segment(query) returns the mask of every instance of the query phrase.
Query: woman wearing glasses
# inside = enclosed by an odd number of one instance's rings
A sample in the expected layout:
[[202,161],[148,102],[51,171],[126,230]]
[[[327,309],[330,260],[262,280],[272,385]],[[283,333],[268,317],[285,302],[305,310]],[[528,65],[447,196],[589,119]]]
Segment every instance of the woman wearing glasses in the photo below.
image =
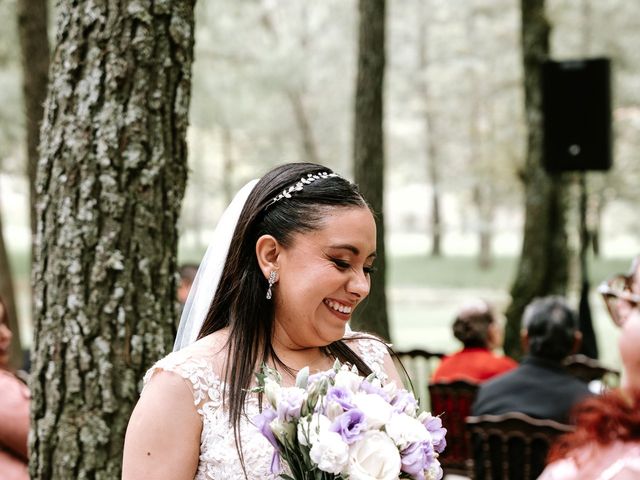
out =
[[621,329],[618,344],[624,370],[621,388],[586,400],[577,406],[574,412],[576,420],[576,431],[560,438],[551,451],[549,457],[550,463],[538,480],[610,480],[628,480],[640,478],[640,256],[634,260],[630,275],[618,275],[599,287],[613,321]]

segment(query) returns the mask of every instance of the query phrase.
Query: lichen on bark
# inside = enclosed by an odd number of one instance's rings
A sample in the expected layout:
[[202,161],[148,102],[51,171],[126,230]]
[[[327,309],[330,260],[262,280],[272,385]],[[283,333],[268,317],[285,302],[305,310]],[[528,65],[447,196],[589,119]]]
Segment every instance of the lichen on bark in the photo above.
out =
[[177,234],[176,226],[186,181],[186,133],[193,53],[194,1],[77,1],[58,1],[57,33],[41,137],[37,187],[37,232],[33,273],[35,314],[32,389],[32,425],[30,474],[33,479],[118,478],[126,423],[139,394],[140,379],[147,368],[169,350],[174,333],[176,310],[175,298]]

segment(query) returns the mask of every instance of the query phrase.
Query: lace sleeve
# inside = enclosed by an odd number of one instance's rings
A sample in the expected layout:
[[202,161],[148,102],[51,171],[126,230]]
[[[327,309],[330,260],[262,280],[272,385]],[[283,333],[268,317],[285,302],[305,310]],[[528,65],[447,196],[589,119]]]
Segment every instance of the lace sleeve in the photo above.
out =
[[[391,358],[388,352],[386,344],[380,340],[370,335],[363,334],[356,332],[351,332],[347,338],[345,338],[351,348],[355,350],[356,352],[378,377],[382,383],[386,383],[390,380],[390,376],[387,370],[389,364],[393,364]],[[357,337],[351,339],[348,337]]]
[[218,376],[215,374],[210,361],[205,358],[184,355],[183,351],[171,353],[159,361],[147,371],[144,377],[144,387],[150,382],[155,373],[159,371],[166,371],[174,373],[183,378],[193,393],[194,400],[194,404],[201,415],[204,405],[207,404],[209,408],[221,406],[222,400],[222,395],[221,382]]

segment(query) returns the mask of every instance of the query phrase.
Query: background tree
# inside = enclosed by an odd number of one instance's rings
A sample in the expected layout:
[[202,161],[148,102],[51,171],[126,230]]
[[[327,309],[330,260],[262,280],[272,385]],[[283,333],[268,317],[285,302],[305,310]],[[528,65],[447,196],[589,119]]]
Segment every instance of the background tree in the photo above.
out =
[[9,360],[12,367],[17,368],[21,368],[23,363],[23,357],[20,340],[20,331],[15,300],[15,292],[12,271],[2,229],[3,225],[2,218],[0,214],[0,295],[4,302],[9,321],[9,326],[13,334],[13,341],[11,347]]
[[567,193],[564,184],[567,180],[561,175],[548,175],[542,167],[543,153],[542,130],[541,65],[549,56],[549,33],[550,27],[545,15],[545,0],[521,0],[522,28],[522,47],[525,93],[525,105],[527,124],[527,153],[522,175],[525,198],[525,219],[523,244],[515,280],[511,289],[511,302],[506,312],[507,320],[504,349],[509,356],[519,357],[521,353],[519,337],[521,317],[525,307],[533,298],[550,294],[565,294],[568,281],[568,267],[569,257],[566,228]]
[[65,0],[58,2],[57,34],[45,111],[37,187],[38,197],[36,255],[34,264],[35,344],[32,373],[32,408],[31,479],[51,480],[77,478],[113,479],[119,477],[125,426],[139,394],[140,380],[148,367],[167,352],[175,336],[177,220],[186,181],[186,134],[194,37],[193,0],[107,3],[81,3]]
[[366,308],[354,321],[354,328],[368,330],[390,340],[385,287],[385,236],[383,207],[384,191],[384,146],[383,123],[383,95],[385,60],[385,0],[360,0],[359,7],[358,68],[355,99],[354,154],[354,174],[355,180],[377,214],[377,247],[376,272]]
[[17,18],[20,43],[23,89],[23,96],[26,125],[27,165],[27,172],[30,194],[30,221],[33,238],[36,233],[35,186],[38,157],[38,149],[40,134],[40,126],[43,116],[43,106],[45,101],[48,80],[49,60],[49,40],[47,34],[48,11],[47,0],[17,0]]
[[[48,80],[49,59],[48,20],[48,11],[47,0],[18,0],[16,5],[17,11],[17,28],[20,42],[23,99],[26,124],[26,170],[29,187],[30,220],[32,244],[36,233],[36,223],[35,206],[36,202],[35,187],[35,180],[38,157],[39,137]],[[20,345],[21,332],[17,320],[14,327],[15,344]],[[22,362],[22,354],[21,349],[15,348],[12,354],[14,361]],[[13,319],[18,318],[14,298],[9,299],[13,313]],[[10,291],[13,292],[13,287],[9,286]],[[5,293],[13,297],[13,293]]]

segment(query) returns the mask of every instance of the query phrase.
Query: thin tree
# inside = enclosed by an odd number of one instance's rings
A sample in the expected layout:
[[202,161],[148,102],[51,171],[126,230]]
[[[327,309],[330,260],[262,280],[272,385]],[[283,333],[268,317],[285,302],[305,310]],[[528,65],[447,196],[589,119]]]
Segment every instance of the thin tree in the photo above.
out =
[[31,479],[112,479],[120,477],[123,440],[128,418],[138,397],[141,378],[148,367],[169,350],[175,332],[177,221],[187,177],[186,142],[194,37],[194,0],[99,2],[58,1],[57,34],[44,117],[37,178],[37,232],[33,278],[35,312],[32,381],[32,431],[30,469]]
[[0,293],[6,310],[5,314],[9,321],[9,327],[13,334],[13,341],[10,350],[10,356],[9,361],[12,367],[17,369],[22,367],[23,363],[23,358],[20,339],[20,332],[17,314],[17,307],[15,301],[15,296],[12,271],[6,246],[4,239],[2,217],[0,214]]
[[17,10],[18,30],[20,43],[24,108],[26,121],[27,161],[27,174],[29,183],[30,213],[30,219],[32,238],[35,238],[36,230],[35,189],[36,171],[38,159],[38,148],[40,136],[40,126],[43,116],[43,107],[46,97],[50,53],[48,35],[48,11],[47,0],[17,0]]
[[418,20],[418,64],[420,73],[418,83],[418,87],[424,103],[423,112],[423,119],[425,136],[427,165],[426,171],[429,183],[431,187],[429,220],[431,227],[431,257],[442,257],[442,246],[443,226],[441,202],[441,170],[439,154],[436,138],[437,138],[436,127],[437,117],[434,113],[430,100],[430,88],[426,73],[429,64],[428,51],[428,18],[425,13],[424,2],[419,1],[417,14]]
[[[43,116],[43,105],[45,100],[48,81],[49,58],[48,21],[48,9],[47,0],[18,0],[16,5],[17,13],[17,23],[21,56],[23,102],[26,122],[26,139],[27,155],[26,170],[29,187],[30,221],[31,230],[32,248],[36,233],[36,222],[35,207],[36,203],[35,184],[36,171],[38,159],[38,149],[40,134],[40,126]],[[21,334],[17,320],[13,326],[14,337],[18,339],[16,343],[20,344]],[[22,362],[22,354],[16,347],[11,354],[14,362]],[[14,304],[14,299],[9,297],[13,291],[13,287],[9,286],[10,292],[4,294],[9,303]],[[15,314],[11,318],[17,318]],[[12,306],[14,313],[16,309]]]
[[383,201],[384,167],[383,110],[383,93],[385,62],[385,0],[359,0],[359,25],[358,66],[355,99],[354,156],[354,166],[355,180],[377,215],[377,268],[366,308],[354,321],[354,328],[376,333],[389,340],[390,338],[385,288],[386,266],[385,255]]
[[528,132],[526,160],[522,173],[525,201],[525,218],[523,244],[515,280],[511,289],[511,302],[506,312],[507,322],[505,334],[505,353],[518,358],[521,354],[519,336],[521,324],[521,317],[525,307],[533,298],[550,294],[565,294],[568,281],[568,251],[566,230],[567,192],[564,184],[566,180],[560,175],[549,175],[543,170],[542,163],[543,158],[541,82],[541,64],[549,56],[549,35],[550,27],[545,16],[545,0],[521,0],[523,69],[524,73],[525,105]]

